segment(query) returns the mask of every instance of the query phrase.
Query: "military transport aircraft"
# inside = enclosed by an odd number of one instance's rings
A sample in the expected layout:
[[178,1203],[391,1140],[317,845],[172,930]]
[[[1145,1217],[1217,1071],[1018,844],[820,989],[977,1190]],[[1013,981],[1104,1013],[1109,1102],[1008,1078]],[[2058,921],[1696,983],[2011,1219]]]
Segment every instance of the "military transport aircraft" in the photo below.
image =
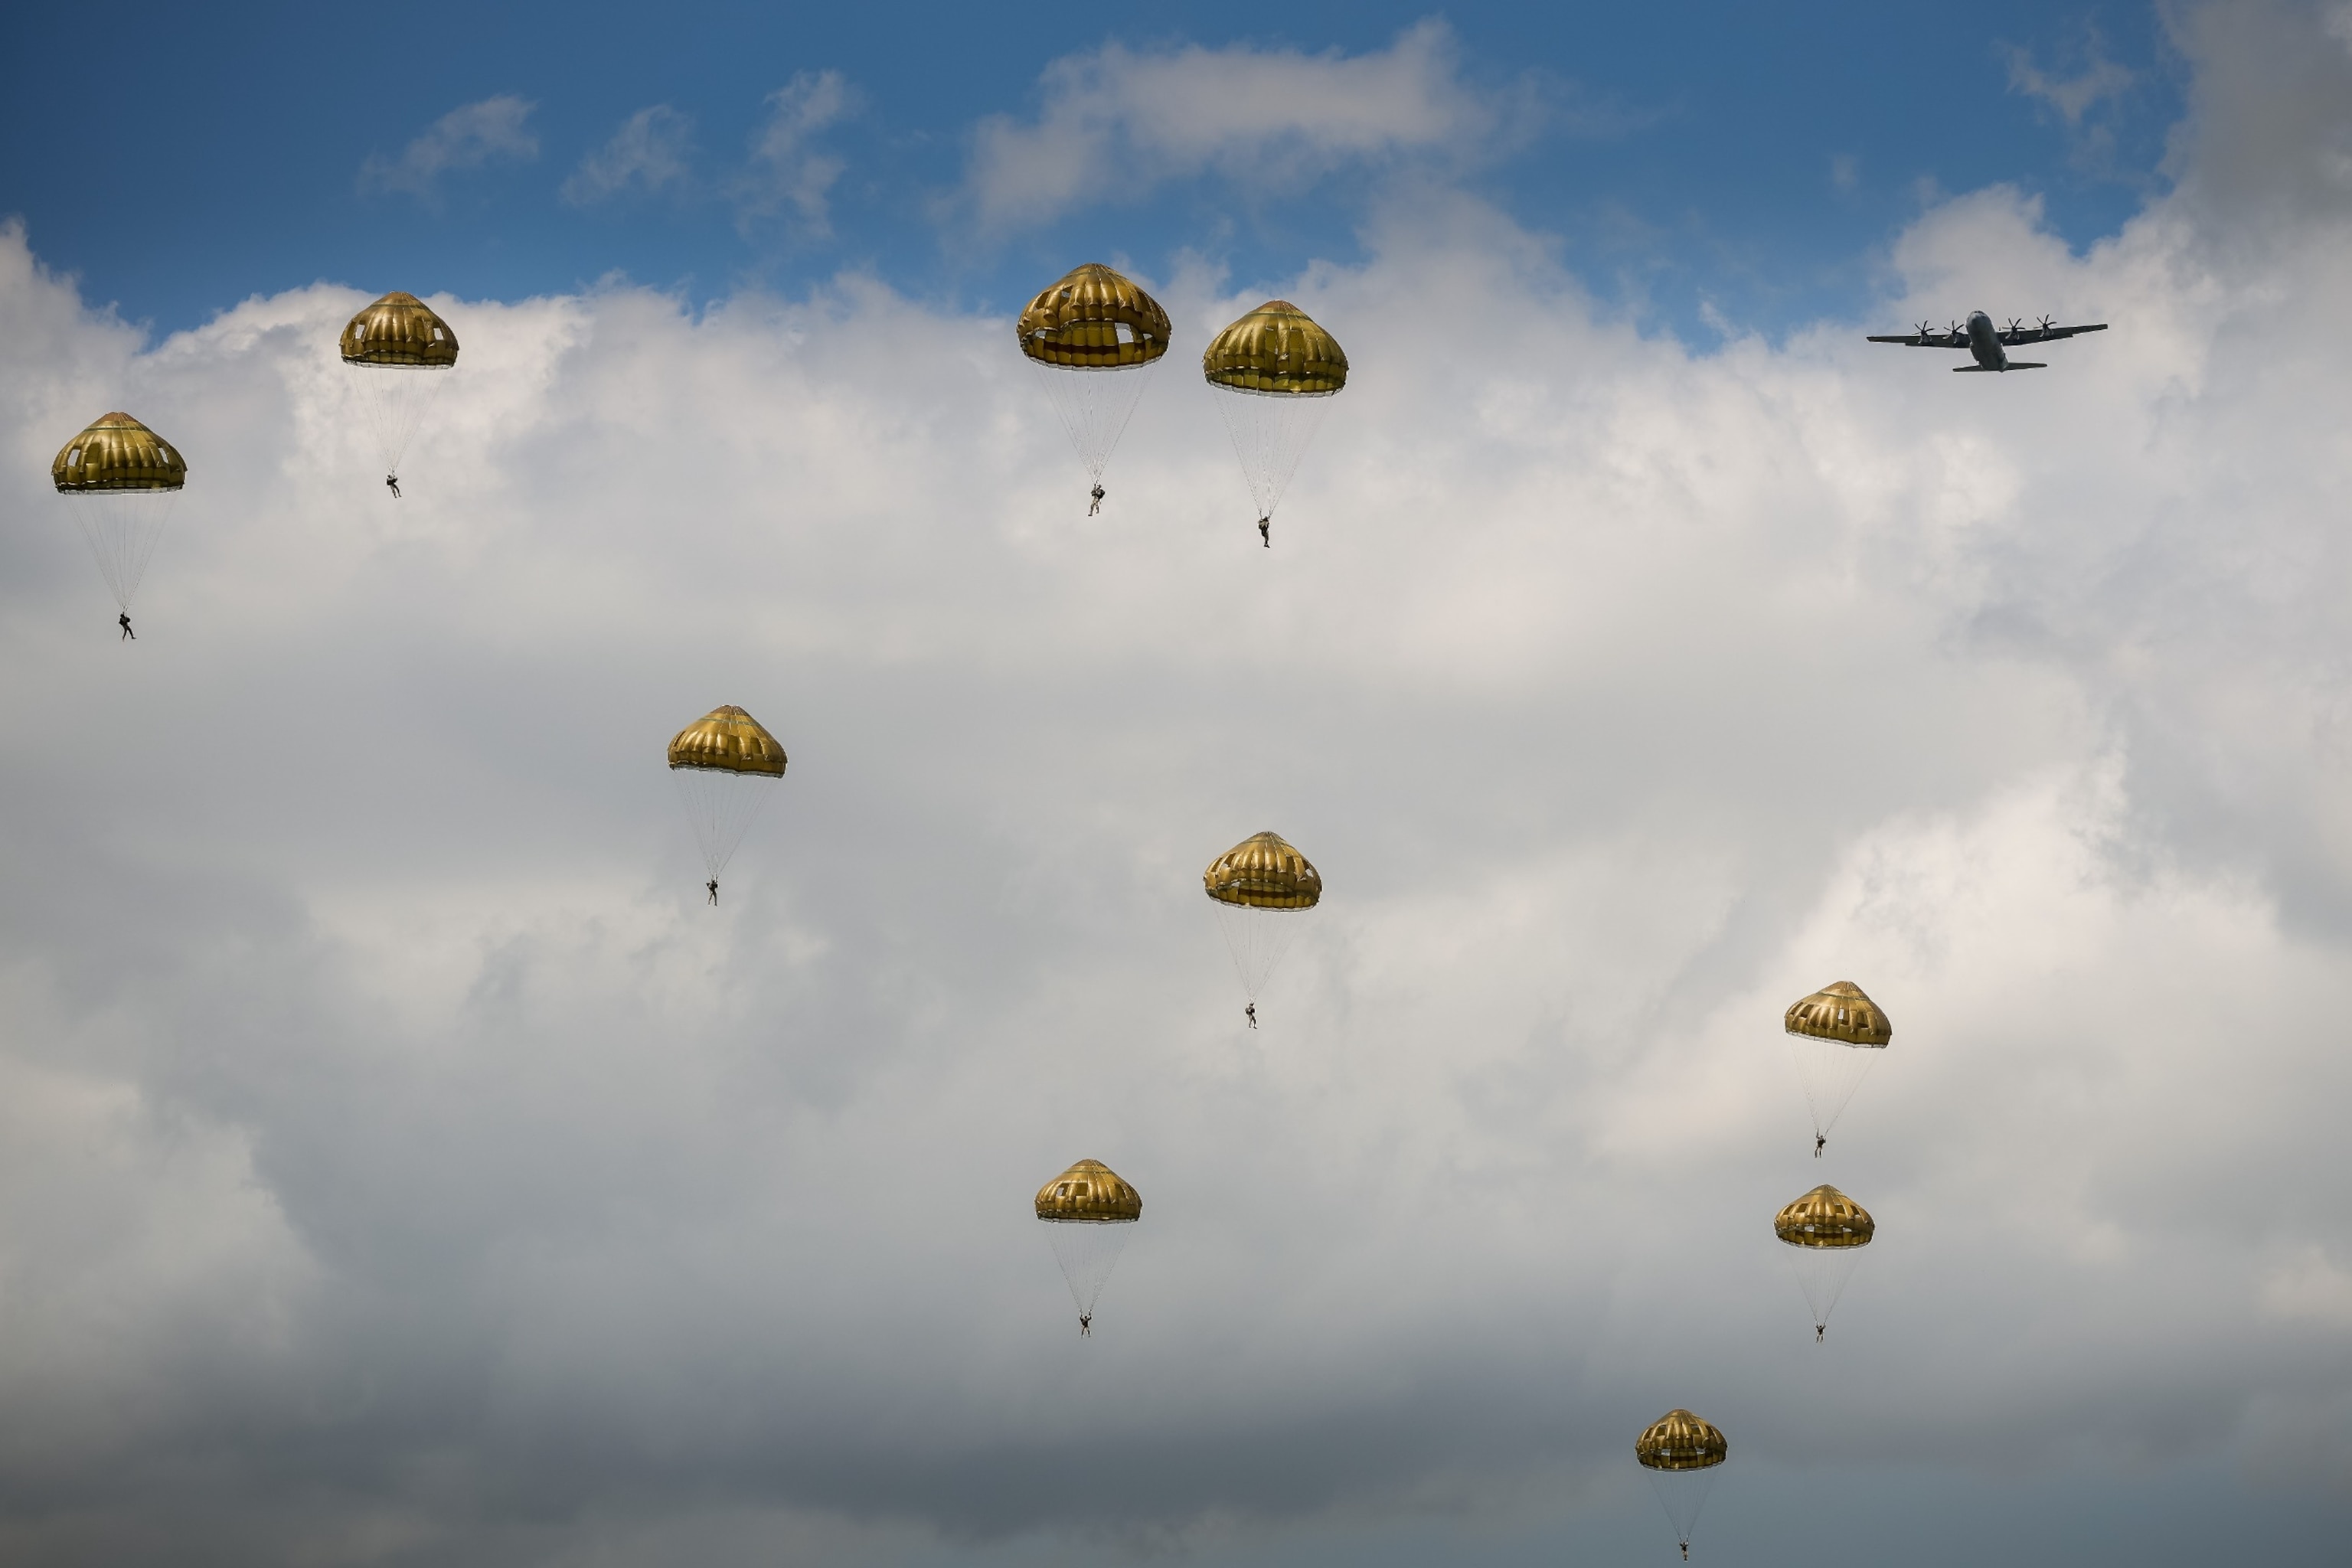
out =
[[2083,333],[2106,330],[2106,323],[2060,327],[2053,324],[2053,317],[2041,317],[2037,325],[2027,329],[2013,318],[2005,331],[1996,331],[1990,319],[1981,310],[1969,313],[1965,326],[1954,323],[1945,331],[1933,331],[1924,321],[1911,335],[1869,336],[1869,342],[1929,348],[1967,349],[1978,363],[1951,368],[1956,372],[2001,372],[2046,367],[2045,363],[2009,359],[2006,347],[2061,340]]

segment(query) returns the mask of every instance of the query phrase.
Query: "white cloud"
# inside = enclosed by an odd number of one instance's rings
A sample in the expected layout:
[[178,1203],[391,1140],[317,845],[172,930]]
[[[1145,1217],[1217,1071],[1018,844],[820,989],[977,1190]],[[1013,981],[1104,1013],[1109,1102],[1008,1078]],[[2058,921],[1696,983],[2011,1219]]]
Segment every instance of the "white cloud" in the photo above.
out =
[[[2352,1378],[2310,1340],[2334,1331],[2352,1184],[2334,1149],[2352,1079],[2339,1024],[2352,968],[2347,503],[2345,226],[2323,203],[2248,247],[2221,244],[2190,179],[2110,242],[2074,254],[2005,190],[1944,204],[1904,238],[1884,315],[1701,357],[1597,315],[1538,237],[1462,196],[1378,212],[1362,264],[1270,280],[1339,334],[1356,365],[1262,551],[1208,391],[1163,375],[1114,458],[1104,517],[1003,321],[946,312],[853,277],[797,303],[749,294],[701,313],[633,288],[516,303],[436,300],[467,347],[391,500],[381,493],[331,342],[360,295],[323,286],[254,300],[151,349],[0,240],[0,506],[38,526],[0,531],[0,776],[29,831],[0,841],[0,1549],[26,1560],[184,1561],[192,1531],[247,1560],[967,1562],[1170,1542],[1504,1501],[1553,1540],[1650,1528],[1622,1451],[1642,1421],[1687,1402],[1733,1432],[1723,1504],[1834,1469],[1874,1545],[1902,1522],[1905,1476],[2046,1477],[2079,1519],[2118,1469],[2228,1459],[2286,1405],[2314,1475],[2341,1474]],[[128,647],[42,473],[62,436],[114,405],[149,418],[193,463]],[[778,731],[793,767],[710,910],[657,756],[672,730],[730,700]],[[1195,878],[1213,852],[1271,826],[1317,858],[1330,892],[1249,1036]],[[1079,1154],[1105,1157],[1144,1191],[1147,1216],[1083,1347],[1026,1196]],[[1777,1033],[1788,1000],[1840,976],[1872,989],[1897,1032],[1818,1166]],[[1763,1225],[1817,1179],[1863,1198],[1883,1227],[1821,1353]],[[2113,321],[2032,375],[1987,380],[1859,333],[1974,305]],[[1191,342],[1257,298],[1183,270],[1151,281]],[[1756,1529],[1750,1561],[1816,1562],[1820,1541]],[[2317,136],[2352,110],[2311,94]]]
[[841,158],[817,143],[818,135],[856,111],[859,95],[837,69],[814,72],[803,71],[768,97],[769,119],[753,138],[749,163],[736,188],[739,212],[745,221],[772,216],[788,209],[803,234],[820,235],[829,232],[828,195],[846,165]]
[[1056,60],[1043,74],[1045,105],[1034,121],[992,116],[978,128],[964,197],[985,226],[1043,220],[1087,199],[1134,201],[1161,180],[1213,170],[1249,184],[1280,184],[1349,163],[1387,161],[1415,153],[1463,154],[1491,141],[1524,107],[1474,91],[1461,80],[1451,31],[1441,22],[1427,20],[1402,33],[1388,49],[1359,55],[1191,46],[1167,51],[1136,51],[1116,43]]
[[503,93],[455,110],[438,119],[394,160],[372,155],[361,170],[361,188],[404,192],[427,201],[438,198],[440,176],[448,172],[477,169],[495,161],[530,161],[538,157],[539,141],[524,125],[535,104],[516,96]]
[[2032,51],[2018,46],[2006,47],[2011,90],[2036,100],[2056,111],[2070,128],[2080,128],[2087,112],[2102,101],[2121,96],[2135,81],[2134,72],[2105,56],[2095,35],[2092,36],[2087,50],[2088,58],[2081,72],[2069,78],[2043,71],[2035,62]]
[[642,109],[628,116],[604,148],[586,156],[561,187],[561,196],[573,205],[590,205],[629,191],[649,194],[685,183],[690,176],[691,119],[665,104]]

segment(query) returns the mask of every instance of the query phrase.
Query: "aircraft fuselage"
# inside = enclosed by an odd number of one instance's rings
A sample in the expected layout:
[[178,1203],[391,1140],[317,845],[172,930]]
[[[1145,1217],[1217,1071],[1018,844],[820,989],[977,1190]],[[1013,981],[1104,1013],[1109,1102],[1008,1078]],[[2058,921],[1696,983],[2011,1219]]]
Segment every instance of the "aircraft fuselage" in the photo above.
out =
[[1969,351],[1979,367],[1985,371],[2000,372],[2009,369],[2009,361],[1994,323],[1985,312],[1979,310],[1970,312],[1966,326]]

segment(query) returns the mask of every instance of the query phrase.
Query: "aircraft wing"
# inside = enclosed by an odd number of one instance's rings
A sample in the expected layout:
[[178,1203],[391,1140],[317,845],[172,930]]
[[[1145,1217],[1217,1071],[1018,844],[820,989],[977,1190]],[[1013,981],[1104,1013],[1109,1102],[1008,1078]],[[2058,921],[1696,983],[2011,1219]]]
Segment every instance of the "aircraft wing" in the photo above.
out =
[[2000,331],[1998,335],[2002,344],[2011,346],[2060,340],[2084,333],[2107,330],[2107,323],[2095,323],[2087,325],[2039,327]]
[[1917,347],[1968,349],[1969,342],[1965,333],[1930,332],[1898,335],[1874,335],[1867,338],[1870,342],[1900,344]]

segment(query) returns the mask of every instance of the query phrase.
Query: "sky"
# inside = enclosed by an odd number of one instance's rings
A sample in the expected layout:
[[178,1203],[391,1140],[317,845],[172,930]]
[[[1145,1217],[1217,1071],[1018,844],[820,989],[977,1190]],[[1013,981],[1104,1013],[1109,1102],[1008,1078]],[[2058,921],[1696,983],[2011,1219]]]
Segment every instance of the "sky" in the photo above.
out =
[[[0,1562],[122,1564],[1354,1564],[1679,1562],[1631,1445],[1667,1408],[1698,1410],[1730,1443],[1692,1560],[1743,1565],[2323,1559],[2352,1523],[2352,1183],[2336,1152],[2352,1076],[2352,5],[2215,3],[1924,10],[1897,35],[1857,6],[1762,25],[1698,7],[1626,16],[1200,8],[1131,33],[1068,16],[406,15],[402,34],[292,10],[206,28],[122,11],[104,70],[62,21],[14,19],[0,148]],[[1176,339],[1110,463],[1103,514],[1009,327],[1026,295],[1082,259],[1118,261],[1167,305]],[[1296,300],[1345,344],[1352,367],[1261,549],[1232,446],[1188,355],[1269,294]],[[125,640],[45,465],[83,424],[120,407],[169,437],[190,468]],[[389,498],[335,336],[386,288],[425,294],[464,345]],[[658,748],[719,702],[749,708],[793,757],[712,907]],[[1199,868],[1267,827],[1313,858],[1328,889],[1247,1029]],[[1819,1159],[1779,1024],[1790,1001],[1843,978],[1885,1006],[1895,1035]],[[1076,1158],[1108,1161],[1145,1205],[1085,1342],[1029,1195]],[[1880,1228],[1820,1346],[1769,1217],[1822,1180],[1864,1203]],[[1998,379],[1863,336],[1975,310],[2111,323]]]

